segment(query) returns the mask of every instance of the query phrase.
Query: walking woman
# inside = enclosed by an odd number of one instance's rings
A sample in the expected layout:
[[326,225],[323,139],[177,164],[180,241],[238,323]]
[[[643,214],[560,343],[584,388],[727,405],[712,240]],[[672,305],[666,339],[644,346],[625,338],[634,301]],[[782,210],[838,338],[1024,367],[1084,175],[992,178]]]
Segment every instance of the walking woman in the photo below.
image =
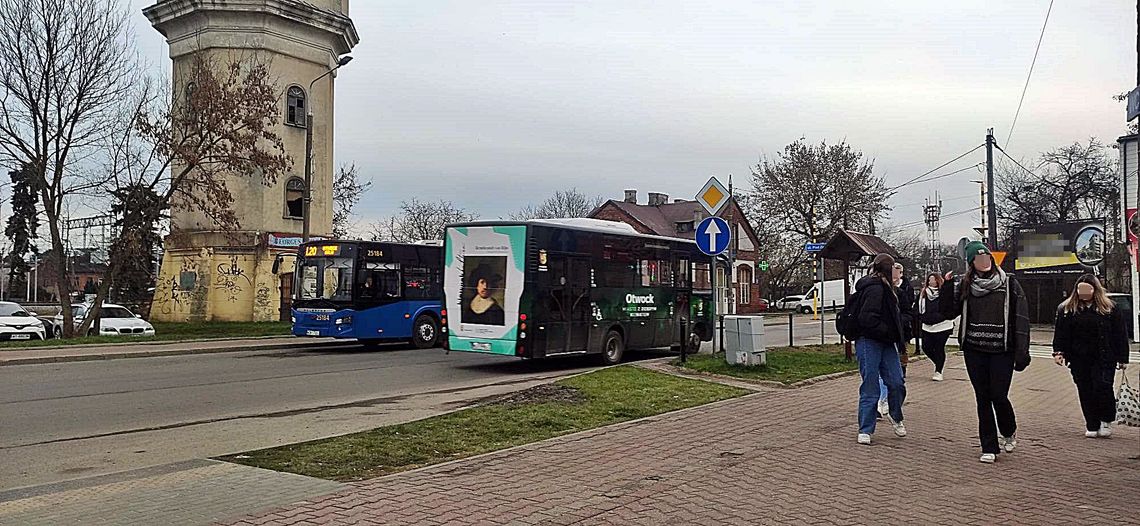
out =
[[934,364],[935,368],[932,380],[938,382],[944,380],[943,372],[946,359],[946,344],[954,327],[954,319],[948,319],[943,315],[939,306],[940,289],[944,283],[943,277],[937,273],[932,273],[927,276],[925,285],[920,294],[918,302],[918,310],[922,326],[922,347],[924,351]]
[[944,317],[948,319],[960,315],[958,340],[964,355],[967,371],[975,393],[979,423],[979,435],[982,452],[980,462],[993,464],[1001,450],[1011,454],[1017,445],[1015,412],[1008,396],[1014,371],[1024,370],[1030,362],[1028,307],[1024,292],[1019,283],[995,265],[990,251],[981,242],[975,241],[967,245],[966,254],[969,270],[960,283],[953,282],[953,273],[947,273],[939,295],[939,307]]
[[879,254],[873,261],[872,274],[858,280],[855,293],[859,295],[856,321],[858,336],[856,343],[856,353],[862,378],[858,411],[859,430],[858,443],[869,445],[876,426],[876,408],[880,395],[880,377],[886,386],[889,411],[887,415],[896,436],[903,437],[908,433],[903,423],[902,407],[906,395],[899,352],[905,338],[900,311],[897,290],[893,283],[894,259],[886,254]]
[[1085,436],[1091,438],[1111,436],[1111,424],[1116,418],[1116,401],[1113,389],[1115,369],[1124,369],[1129,358],[1127,331],[1122,313],[1108,297],[1099,279],[1087,273],[1079,278],[1072,293],[1059,307],[1056,321],[1053,345],[1053,358],[1058,365],[1068,365],[1077,389],[1086,427]]

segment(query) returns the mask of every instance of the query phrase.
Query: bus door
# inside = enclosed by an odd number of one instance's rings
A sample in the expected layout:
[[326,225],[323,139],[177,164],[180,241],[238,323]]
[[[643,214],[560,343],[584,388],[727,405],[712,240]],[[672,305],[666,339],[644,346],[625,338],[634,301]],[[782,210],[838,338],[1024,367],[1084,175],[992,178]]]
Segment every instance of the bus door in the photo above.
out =
[[588,258],[561,254],[551,254],[548,259],[547,269],[547,285],[543,294],[543,301],[549,322],[545,324],[546,355],[586,351],[589,347],[589,336],[591,324],[590,283],[590,263]]
[[674,280],[673,284],[675,296],[673,314],[673,340],[670,345],[675,344],[684,345],[691,330],[690,326],[691,276],[691,264],[687,255],[674,255],[673,266]]

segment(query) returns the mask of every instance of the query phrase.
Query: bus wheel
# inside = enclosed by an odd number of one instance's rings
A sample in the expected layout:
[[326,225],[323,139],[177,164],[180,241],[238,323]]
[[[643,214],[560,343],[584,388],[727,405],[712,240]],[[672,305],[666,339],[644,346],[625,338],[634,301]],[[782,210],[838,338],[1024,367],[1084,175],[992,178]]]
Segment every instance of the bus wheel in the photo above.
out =
[[608,332],[604,341],[602,357],[602,362],[606,365],[615,365],[621,362],[624,351],[624,342],[620,333],[612,330]]
[[426,314],[422,314],[416,318],[413,327],[413,343],[417,348],[422,349],[430,348],[435,346],[437,342],[439,332],[437,323],[433,317]]
[[701,344],[701,339],[700,335],[696,332],[692,332],[689,336],[688,347],[688,352],[694,354],[699,352]]

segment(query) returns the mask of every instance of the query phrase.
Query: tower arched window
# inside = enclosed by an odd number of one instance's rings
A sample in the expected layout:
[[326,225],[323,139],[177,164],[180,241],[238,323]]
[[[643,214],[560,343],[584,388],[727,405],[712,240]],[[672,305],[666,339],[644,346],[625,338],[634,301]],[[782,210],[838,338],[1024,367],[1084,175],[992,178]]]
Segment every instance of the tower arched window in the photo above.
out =
[[304,191],[305,185],[303,180],[296,177],[292,177],[286,181],[285,190],[285,217],[292,219],[303,219],[304,215]]
[[293,126],[302,128],[306,127],[307,98],[305,90],[298,86],[290,86],[287,91],[287,101],[286,124]]

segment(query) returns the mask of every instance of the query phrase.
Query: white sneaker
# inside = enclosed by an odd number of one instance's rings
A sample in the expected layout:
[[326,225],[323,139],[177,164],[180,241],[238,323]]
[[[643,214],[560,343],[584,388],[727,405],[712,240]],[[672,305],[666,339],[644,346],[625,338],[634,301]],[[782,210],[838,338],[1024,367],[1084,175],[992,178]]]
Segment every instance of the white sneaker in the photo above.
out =
[[1003,446],[1005,452],[1012,453],[1015,449],[1017,445],[1017,441],[1016,436],[1012,436],[1007,438],[1003,437],[1000,438],[1000,442],[1002,442]]
[[904,424],[901,422],[897,422],[888,414],[886,417],[888,421],[892,426],[895,434],[899,437],[904,437],[908,434]]
[[989,453],[981,454],[980,462],[988,464],[992,464],[996,462],[996,454]]
[[1111,424],[1106,422],[1102,422],[1099,430],[1096,435],[1103,438],[1108,438],[1112,436]]
[[1101,435],[1099,435],[1099,431],[1086,431],[1085,434],[1086,438],[1097,438]]
[[944,378],[943,373],[939,372],[935,372],[932,377],[932,381],[939,382],[943,381]]
[[857,438],[858,444],[865,445],[871,445],[871,434],[866,434],[860,433]]
[[886,417],[889,412],[889,404],[885,399],[880,401],[878,404],[878,411],[881,416]]

